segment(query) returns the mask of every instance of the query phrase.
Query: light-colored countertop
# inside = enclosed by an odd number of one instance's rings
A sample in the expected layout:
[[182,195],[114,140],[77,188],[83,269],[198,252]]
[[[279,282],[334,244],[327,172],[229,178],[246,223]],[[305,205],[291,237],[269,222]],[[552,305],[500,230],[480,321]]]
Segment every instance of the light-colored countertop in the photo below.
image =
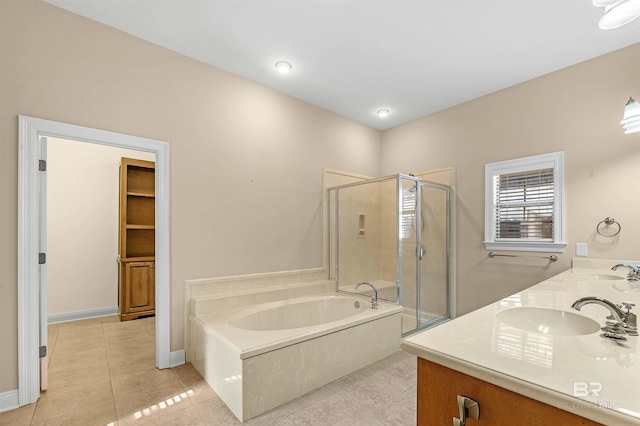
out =
[[[498,312],[517,307],[534,307],[558,309],[589,317],[604,325],[609,311],[601,306],[590,304],[577,311],[570,307],[577,298],[588,296],[602,297],[617,304],[628,301],[636,304],[633,312],[640,315],[640,292],[638,283],[630,283],[624,279],[611,279],[614,275],[624,278],[629,270],[621,268],[613,272],[610,267],[620,262],[579,259],[574,259],[573,268],[527,289],[439,326],[414,335],[404,340],[401,345],[402,350],[525,396],[607,425],[640,425],[640,337],[627,336],[627,342],[617,343],[601,338],[599,331],[584,335],[553,335],[527,331],[506,325],[495,319]],[[590,389],[589,396],[582,396],[586,389]]]

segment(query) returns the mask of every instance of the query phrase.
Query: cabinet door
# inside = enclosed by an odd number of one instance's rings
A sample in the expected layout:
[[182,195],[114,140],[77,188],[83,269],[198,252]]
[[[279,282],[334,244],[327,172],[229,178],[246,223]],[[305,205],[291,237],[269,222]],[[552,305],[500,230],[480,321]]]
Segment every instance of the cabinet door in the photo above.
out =
[[547,426],[551,425],[574,426],[604,426],[599,423],[547,404],[532,399],[465,374],[418,357],[417,416],[419,426],[451,425],[453,417],[458,417],[457,395],[462,395],[477,401],[480,407],[480,415],[478,420],[468,420],[467,425],[506,426]]
[[124,306],[123,313],[134,313],[142,311],[155,310],[155,262],[130,262],[125,264],[125,275],[124,284],[125,288],[124,295]]

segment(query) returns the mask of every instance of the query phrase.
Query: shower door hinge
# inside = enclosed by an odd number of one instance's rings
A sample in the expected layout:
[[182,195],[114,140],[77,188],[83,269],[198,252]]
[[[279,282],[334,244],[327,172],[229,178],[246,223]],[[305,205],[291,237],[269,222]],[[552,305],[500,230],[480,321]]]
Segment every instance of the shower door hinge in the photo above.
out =
[[38,263],[41,265],[46,263],[46,253],[39,253],[38,256]]
[[46,357],[47,353],[47,347],[45,346],[40,346],[39,349],[39,357],[42,358]]
[[39,160],[39,171],[46,171],[46,164],[47,166],[46,160]]

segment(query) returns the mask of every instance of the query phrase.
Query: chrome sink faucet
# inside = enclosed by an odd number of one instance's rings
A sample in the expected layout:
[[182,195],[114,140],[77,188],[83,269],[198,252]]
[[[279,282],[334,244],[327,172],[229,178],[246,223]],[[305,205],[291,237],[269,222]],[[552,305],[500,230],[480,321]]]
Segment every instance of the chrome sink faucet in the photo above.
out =
[[372,309],[378,309],[378,301],[377,290],[374,286],[374,285],[368,282],[361,282],[355,285],[355,290],[357,290],[358,289],[360,285],[366,285],[370,286],[373,290],[373,294],[371,306]]
[[604,332],[601,336],[608,339],[626,341],[625,334],[632,336],[638,336],[637,323],[637,316],[630,311],[635,304],[623,301],[621,305],[617,305],[603,298],[597,297],[584,297],[575,301],[571,307],[576,310],[580,311],[582,307],[588,304],[596,304],[607,308],[611,314],[607,319],[612,320],[607,322],[606,326],[601,328]]
[[627,280],[630,281],[640,281],[640,268],[637,267],[632,265],[624,264],[618,264],[610,268],[615,272],[618,268],[622,267],[626,268],[630,270],[627,275]]

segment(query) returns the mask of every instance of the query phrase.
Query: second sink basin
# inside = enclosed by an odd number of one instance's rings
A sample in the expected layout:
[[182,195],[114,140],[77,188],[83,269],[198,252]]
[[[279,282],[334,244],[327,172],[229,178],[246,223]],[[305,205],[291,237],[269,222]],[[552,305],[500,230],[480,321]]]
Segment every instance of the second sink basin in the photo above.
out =
[[531,307],[520,307],[516,308],[506,309],[497,313],[496,320],[506,325],[527,331],[552,335],[566,336],[575,335],[584,335],[594,333],[600,330],[600,324],[594,320],[584,316],[565,311],[554,309]]

